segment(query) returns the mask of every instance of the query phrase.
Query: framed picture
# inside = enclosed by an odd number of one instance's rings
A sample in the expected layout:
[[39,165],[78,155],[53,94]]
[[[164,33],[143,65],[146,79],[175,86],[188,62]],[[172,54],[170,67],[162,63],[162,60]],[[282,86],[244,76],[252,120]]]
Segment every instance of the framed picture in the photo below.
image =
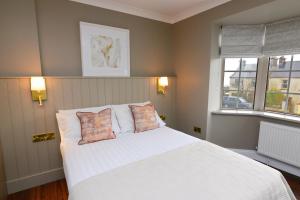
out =
[[84,22],[80,22],[80,32],[81,48],[82,68],[82,72],[83,76],[118,77],[130,77],[130,58],[129,35],[129,30],[107,26],[88,23]]

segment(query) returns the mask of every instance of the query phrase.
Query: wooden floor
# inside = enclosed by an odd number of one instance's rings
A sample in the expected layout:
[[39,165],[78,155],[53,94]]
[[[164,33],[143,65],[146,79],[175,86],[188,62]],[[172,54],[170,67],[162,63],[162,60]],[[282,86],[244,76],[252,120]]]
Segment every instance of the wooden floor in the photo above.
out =
[[8,196],[8,200],[67,200],[68,198],[68,191],[65,179],[64,179],[62,180],[61,180],[37,187],[24,191],[13,194]]
[[[8,197],[8,200],[67,200],[68,196],[68,192],[66,182],[65,180],[62,180],[44,185],[37,187],[24,191],[13,194]],[[296,198],[300,200],[300,178],[292,176],[293,175],[284,174],[294,193],[296,197]]]
[[294,193],[297,199],[300,200],[300,179],[299,177],[291,176],[293,175],[284,174],[285,177],[290,186]]

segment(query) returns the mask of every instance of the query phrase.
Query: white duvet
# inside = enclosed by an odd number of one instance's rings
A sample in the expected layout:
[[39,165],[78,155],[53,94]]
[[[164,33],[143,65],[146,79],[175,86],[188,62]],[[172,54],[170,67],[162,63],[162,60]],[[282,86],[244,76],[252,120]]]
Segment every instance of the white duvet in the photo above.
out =
[[117,139],[104,141],[83,145],[78,145],[78,139],[64,139],[61,145],[61,149],[63,160],[64,170],[67,183],[69,189],[78,183],[86,179],[96,175],[127,164],[155,155],[189,144],[199,141],[199,139],[192,137],[180,132],[167,127],[164,127],[138,134],[130,133],[123,134],[117,136]]
[[126,200],[149,200],[162,199],[179,200],[183,199],[194,200],[217,200],[222,199],[235,200],[295,200],[294,196],[281,173],[262,164],[207,142],[191,137],[167,127],[163,127],[155,130],[137,134],[124,135],[115,140],[105,141],[92,144],[79,146],[75,141],[64,141],[61,147],[64,161],[64,168],[70,193],[70,200],[94,199],[113,200],[121,199]]

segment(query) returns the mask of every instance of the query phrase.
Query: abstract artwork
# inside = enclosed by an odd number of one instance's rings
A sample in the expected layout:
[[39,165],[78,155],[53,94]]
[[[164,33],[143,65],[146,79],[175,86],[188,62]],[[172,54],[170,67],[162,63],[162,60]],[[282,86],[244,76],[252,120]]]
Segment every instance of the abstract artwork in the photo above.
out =
[[122,77],[126,76],[130,76],[130,60],[129,37],[129,30],[106,26],[82,22],[80,22],[81,53],[82,63],[82,70],[83,76],[107,76],[114,77],[118,76]]

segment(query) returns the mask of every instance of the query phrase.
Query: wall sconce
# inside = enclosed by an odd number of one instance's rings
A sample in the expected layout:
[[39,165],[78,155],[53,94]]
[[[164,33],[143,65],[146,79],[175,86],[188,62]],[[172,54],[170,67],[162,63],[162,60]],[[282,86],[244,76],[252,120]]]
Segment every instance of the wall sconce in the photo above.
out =
[[39,101],[39,105],[42,106],[42,101],[47,99],[46,88],[45,79],[42,77],[31,77],[31,90],[32,100],[35,101]]
[[165,95],[166,93],[166,88],[168,85],[168,77],[159,77],[157,80],[157,93],[160,94]]

